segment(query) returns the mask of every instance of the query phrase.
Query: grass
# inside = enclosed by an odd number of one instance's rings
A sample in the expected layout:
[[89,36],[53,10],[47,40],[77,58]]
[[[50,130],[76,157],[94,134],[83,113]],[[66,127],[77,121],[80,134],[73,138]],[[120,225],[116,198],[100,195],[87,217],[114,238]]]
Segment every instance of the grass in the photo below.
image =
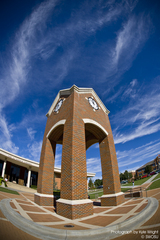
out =
[[16,191],[10,190],[6,188],[0,187],[0,191],[13,194],[18,195],[20,194]]
[[[155,188],[160,188],[160,179],[156,181],[155,181],[149,186],[148,190],[157,189]],[[155,179],[154,178],[154,180],[155,180]]]
[[[102,196],[103,194],[103,190],[100,191],[92,193],[88,193],[88,194],[90,197],[90,199],[97,199],[97,198]],[[121,188],[121,191],[124,192],[128,191],[130,188]]]
[[153,180],[153,181],[159,178],[160,178],[160,173],[158,174],[157,175]]
[[[134,183],[135,187],[137,185],[141,185],[153,176],[150,176],[139,180],[136,180]],[[129,184],[123,184],[122,187],[125,186],[133,186],[133,184],[131,183],[127,183]]]
[[121,188],[121,191],[124,192],[125,192],[131,189],[132,188]]
[[37,186],[35,185],[31,185],[31,188],[37,190]]
[[88,195],[90,196],[90,199],[95,199],[102,196],[103,194],[103,189],[102,191],[93,193],[89,193]]

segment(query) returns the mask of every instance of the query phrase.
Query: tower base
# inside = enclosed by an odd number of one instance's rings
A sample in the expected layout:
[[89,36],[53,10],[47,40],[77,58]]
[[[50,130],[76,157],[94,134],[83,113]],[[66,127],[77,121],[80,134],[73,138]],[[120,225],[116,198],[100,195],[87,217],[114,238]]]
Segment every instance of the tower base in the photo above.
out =
[[54,206],[54,195],[44,194],[39,193],[35,193],[34,196],[34,202],[39,205],[42,206]]
[[124,193],[122,192],[118,192],[120,193],[110,194],[103,195],[100,197],[101,201],[101,206],[115,206],[119,205],[123,203],[125,199],[124,197]]
[[82,218],[88,216],[93,215],[93,203],[92,201],[88,199],[82,200],[73,200],[59,199],[56,201],[57,209],[57,214],[58,214],[64,217],[71,219],[75,219]]

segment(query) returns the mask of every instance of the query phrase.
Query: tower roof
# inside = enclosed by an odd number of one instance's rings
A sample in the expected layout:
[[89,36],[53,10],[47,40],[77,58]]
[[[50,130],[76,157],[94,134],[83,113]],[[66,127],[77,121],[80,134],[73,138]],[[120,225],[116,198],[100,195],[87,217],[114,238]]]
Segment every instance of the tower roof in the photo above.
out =
[[80,88],[75,85],[74,84],[71,88],[60,90],[52,104],[47,114],[45,115],[48,117],[50,116],[57,103],[60,98],[67,97],[74,91],[78,92],[80,94],[84,94],[89,93],[87,94],[92,94],[92,95],[95,99],[103,111],[108,115],[110,111],[107,109],[101,100],[93,89],[94,88]]

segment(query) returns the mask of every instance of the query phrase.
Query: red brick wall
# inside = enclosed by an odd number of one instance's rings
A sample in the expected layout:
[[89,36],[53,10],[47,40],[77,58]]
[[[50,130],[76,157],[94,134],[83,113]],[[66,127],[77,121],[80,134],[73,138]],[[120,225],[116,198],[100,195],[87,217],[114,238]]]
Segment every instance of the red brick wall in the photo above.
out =
[[56,185],[56,189],[61,189],[61,178],[55,178],[55,182],[58,183]]

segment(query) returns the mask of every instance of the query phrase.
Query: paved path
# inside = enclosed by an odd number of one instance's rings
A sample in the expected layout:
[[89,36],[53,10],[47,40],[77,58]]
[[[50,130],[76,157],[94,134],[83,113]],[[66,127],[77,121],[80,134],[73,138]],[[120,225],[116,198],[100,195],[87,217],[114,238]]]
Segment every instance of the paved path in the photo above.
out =
[[7,183],[8,187],[8,188],[13,190],[26,192],[35,193],[37,192],[37,190],[30,188],[29,188],[25,186],[24,186],[14,183],[8,181]]
[[[4,199],[10,199],[10,205],[13,211],[19,214],[18,216],[21,216],[25,218],[27,223],[28,220],[34,223],[38,224],[39,228],[48,227],[49,231],[51,231],[55,229],[62,230],[62,231],[67,229],[74,230],[90,230],[94,231],[96,229],[100,230],[107,226],[112,227],[113,225],[121,223],[126,220],[128,221],[130,219],[143,211],[147,205],[148,201],[146,198],[128,199],[122,205],[114,207],[108,207],[94,206],[94,215],[80,219],[74,220],[70,220],[61,216],[57,215],[53,207],[44,207],[39,206],[34,203],[34,197],[33,193],[21,192],[20,191],[20,195],[16,195],[0,192],[0,201]],[[45,238],[36,237],[24,232],[16,227],[8,221],[0,210],[0,240],[6,240],[10,239],[15,240],[23,239],[30,240],[43,239]],[[159,238],[160,226],[160,207],[159,207],[153,217],[139,227],[138,233],[134,233],[133,230],[128,234],[121,237],[115,238],[121,240],[121,238],[126,239],[141,239],[142,234],[142,230],[145,231],[149,229],[158,231],[158,236]],[[147,192],[148,197],[153,197],[160,201],[160,188],[155,190],[151,190]],[[74,227],[68,228],[64,227],[67,225],[71,225]],[[128,233],[126,228],[124,233]],[[98,240],[98,238],[93,238]]]
[[[153,179],[158,175],[156,174],[154,175],[145,182],[144,184],[147,183],[151,183]],[[143,184],[142,183],[142,185],[143,185]]]

